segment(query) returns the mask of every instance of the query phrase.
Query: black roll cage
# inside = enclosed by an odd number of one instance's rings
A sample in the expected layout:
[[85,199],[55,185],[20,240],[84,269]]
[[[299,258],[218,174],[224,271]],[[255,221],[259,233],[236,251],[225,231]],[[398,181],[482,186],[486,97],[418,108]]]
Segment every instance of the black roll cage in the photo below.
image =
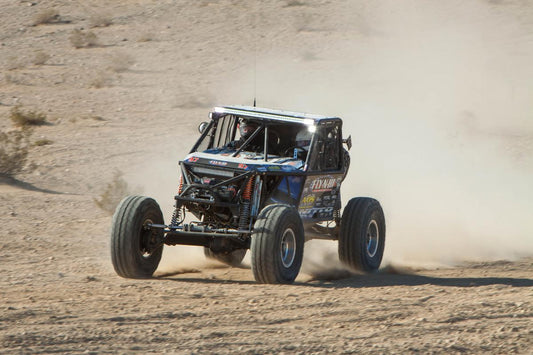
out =
[[[264,131],[264,140],[263,159],[266,163],[268,161],[269,143],[268,145],[269,130],[269,126],[273,124],[269,119],[261,119],[259,127],[253,133],[230,157],[237,157],[260,133]],[[228,116],[234,116],[236,120],[243,118],[254,118],[252,117],[245,117],[233,114],[218,114],[212,113],[211,120],[189,153],[193,153],[197,151],[199,146],[203,142],[207,135],[211,135],[208,146],[212,146],[215,136],[214,132],[210,132],[215,128],[216,129],[220,119]],[[313,134],[310,146],[312,146],[316,138],[316,134]],[[231,135],[231,140],[235,140],[235,128]],[[309,155],[304,163],[308,164]]]

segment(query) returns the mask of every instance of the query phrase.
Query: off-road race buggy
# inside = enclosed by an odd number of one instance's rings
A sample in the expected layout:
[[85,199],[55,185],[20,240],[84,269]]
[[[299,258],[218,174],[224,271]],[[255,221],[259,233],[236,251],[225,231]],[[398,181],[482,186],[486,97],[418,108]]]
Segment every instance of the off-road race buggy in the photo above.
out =
[[[343,139],[341,118],[242,106],[215,107],[210,114],[210,122],[203,122],[199,127],[200,137],[184,160],[179,162],[181,173],[173,214],[169,224],[165,225],[159,205],[152,198],[141,196],[128,196],[120,202],[113,217],[111,235],[111,252],[113,265],[118,275],[128,278],[150,278],[160,262],[164,245],[202,245],[206,256],[233,266],[239,265],[250,248],[252,269],[256,281],[262,283],[292,283],[298,275],[302,262],[305,241],[312,239],[338,240],[339,259],[350,269],[369,272],[379,269],[383,254],[385,239],[385,218],[379,202],[373,198],[359,197],[350,199],[341,214],[340,186],[347,173],[350,161],[347,149],[351,148],[351,138]],[[184,218],[187,212],[194,216],[193,221]]]

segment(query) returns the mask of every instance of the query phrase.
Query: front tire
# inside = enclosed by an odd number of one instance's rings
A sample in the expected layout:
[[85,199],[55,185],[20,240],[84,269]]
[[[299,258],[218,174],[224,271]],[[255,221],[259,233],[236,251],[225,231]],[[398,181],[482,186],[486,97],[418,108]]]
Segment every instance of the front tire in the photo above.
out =
[[271,205],[264,208],[258,216],[251,239],[251,251],[252,269],[255,280],[260,283],[274,284],[287,283],[292,283],[298,275],[302,262],[305,239],[302,222],[298,213],[294,208],[284,205]]
[[338,250],[340,261],[353,271],[371,272],[378,270],[381,263],[384,251],[385,239],[385,219],[383,211],[378,201],[371,198],[360,197],[351,199],[345,208],[342,217],[338,246]]
[[125,278],[150,278],[157,268],[161,258],[163,249],[162,238],[162,230],[158,229],[148,229],[146,224],[164,224],[162,212],[156,201],[151,198],[140,196],[129,196],[122,200],[118,206],[113,217],[111,232],[111,257],[114,268],[118,275]]

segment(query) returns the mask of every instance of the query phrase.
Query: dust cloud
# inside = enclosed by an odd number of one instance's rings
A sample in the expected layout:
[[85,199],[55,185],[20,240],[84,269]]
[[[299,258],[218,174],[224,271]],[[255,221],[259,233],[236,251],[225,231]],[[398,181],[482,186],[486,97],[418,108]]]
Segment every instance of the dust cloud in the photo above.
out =
[[[533,77],[533,5],[522,2],[438,2],[409,1],[400,3],[390,1],[351,11],[352,18],[365,23],[364,30],[350,22],[350,11],[344,10],[337,28],[328,30],[332,39],[338,31],[351,36],[338,36],[336,45],[323,51],[309,43],[314,52],[301,56],[285,53],[262,57],[257,64],[257,93],[259,106],[337,115],[344,118],[344,135],[351,134],[354,143],[351,152],[352,166],[343,187],[344,203],[354,196],[373,196],[381,201],[387,217],[387,243],[384,263],[425,266],[448,265],[467,260],[513,259],[533,254],[533,90],[531,84]],[[336,254],[336,243],[318,242],[306,246],[307,269],[317,270],[317,262],[332,265],[331,254]],[[246,100],[252,89],[245,92],[235,90],[232,94]],[[244,73],[243,82],[252,83],[250,73]]]
[[[302,40],[299,48],[278,48],[270,44],[261,49],[273,29],[267,24],[257,30],[260,34],[254,47],[259,49],[259,55],[249,51],[249,65],[214,84],[211,93],[219,104],[251,104],[254,91],[260,106],[341,116],[344,121],[344,135],[352,135],[351,168],[343,187],[343,203],[356,196],[376,197],[383,205],[387,221],[387,239],[384,264],[427,266],[449,265],[468,260],[512,259],[533,255],[533,86],[533,5],[518,1],[427,2],[414,0],[402,2],[386,1],[363,6],[363,2],[339,2],[338,12],[316,16],[302,14],[316,39],[308,39],[305,31],[297,34]],[[307,244],[304,271],[310,273],[326,266],[340,271],[335,242],[312,242]],[[313,10],[302,7],[301,12]]]

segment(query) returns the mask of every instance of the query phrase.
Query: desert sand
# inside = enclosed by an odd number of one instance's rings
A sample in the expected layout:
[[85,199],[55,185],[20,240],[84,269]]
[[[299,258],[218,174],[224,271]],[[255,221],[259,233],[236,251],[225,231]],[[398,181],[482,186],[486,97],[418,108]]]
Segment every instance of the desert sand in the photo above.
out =
[[[34,127],[31,142],[49,140],[48,144],[32,146],[23,172],[0,182],[0,353],[460,353],[529,354],[533,352],[533,56],[533,4],[520,0],[454,1],[246,1],[242,0],[152,1],[0,0],[0,130],[13,130],[9,116],[13,107],[45,113],[48,124]],[[153,280],[126,280],[115,275],[109,256],[110,214],[95,205],[119,171],[132,192],[155,197],[169,219],[178,179],[177,166],[197,137],[197,127],[215,104],[252,104],[255,95],[259,106],[343,116],[345,134],[353,135],[352,166],[343,188],[344,203],[353,196],[372,196],[381,200],[387,219],[387,246],[381,271],[370,275],[348,273],[337,260],[335,242],[307,243],[303,268],[294,285],[261,285],[254,282],[248,256],[240,269],[205,260],[199,247],[168,247]]]

